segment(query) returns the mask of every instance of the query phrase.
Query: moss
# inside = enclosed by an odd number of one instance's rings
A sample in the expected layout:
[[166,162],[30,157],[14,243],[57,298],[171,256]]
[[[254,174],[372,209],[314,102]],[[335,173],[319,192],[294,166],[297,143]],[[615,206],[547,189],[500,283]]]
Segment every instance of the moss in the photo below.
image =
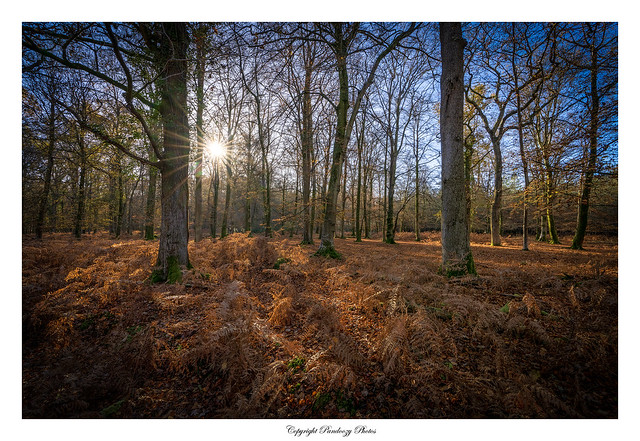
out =
[[167,261],[168,266],[167,271],[167,275],[166,282],[171,284],[178,283],[182,282],[182,272],[176,256],[170,256]]
[[319,411],[323,410],[326,405],[330,402],[332,397],[330,393],[321,393],[316,396],[316,398],[312,406],[312,411]]
[[277,259],[273,267],[275,269],[280,269],[280,266],[283,264],[292,262],[290,258],[282,257],[281,257]]
[[149,278],[149,282],[153,284],[166,282],[165,281],[166,279],[163,274],[162,270],[159,268],[153,271]]
[[[176,283],[180,283],[182,280],[182,270],[178,262],[178,258],[174,256],[170,256],[167,261],[168,265],[166,277],[161,267],[156,268],[152,273],[149,279],[150,283],[154,284],[157,283],[164,283],[164,282],[172,284]],[[189,263],[187,266],[193,268]]]
[[451,262],[446,265],[446,267],[440,267],[439,273],[446,276],[447,278],[458,277],[462,277],[466,275],[477,275],[474,261],[471,253],[468,253],[466,257],[460,261],[456,262]]
[[321,247],[315,254],[314,252],[314,256],[319,257],[326,257],[334,259],[341,260],[343,259],[342,255],[336,251],[334,247]]
[[305,358],[297,356],[296,356],[287,363],[287,367],[292,370],[295,371],[303,370],[306,362]]

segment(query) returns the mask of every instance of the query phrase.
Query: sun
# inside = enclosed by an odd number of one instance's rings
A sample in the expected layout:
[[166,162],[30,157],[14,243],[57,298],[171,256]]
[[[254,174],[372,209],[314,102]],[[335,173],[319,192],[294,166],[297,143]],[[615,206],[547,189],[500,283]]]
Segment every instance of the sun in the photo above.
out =
[[225,145],[217,141],[209,141],[206,145],[206,149],[209,156],[213,159],[223,158],[226,154],[227,149]]

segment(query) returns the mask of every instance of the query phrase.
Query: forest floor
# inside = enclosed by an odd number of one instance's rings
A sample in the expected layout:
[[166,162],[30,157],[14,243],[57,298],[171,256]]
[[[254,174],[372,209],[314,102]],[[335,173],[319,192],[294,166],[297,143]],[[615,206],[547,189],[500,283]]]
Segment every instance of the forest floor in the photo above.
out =
[[520,251],[520,237],[505,238],[503,247],[489,247],[487,235],[472,235],[472,250],[479,276],[450,280],[438,274],[440,251],[439,233],[428,233],[417,243],[405,232],[394,246],[374,240],[335,239],[342,261],[311,256],[318,245],[299,246],[300,237],[267,239],[234,234],[223,240],[190,243],[191,270],[185,272],[181,283],[173,285],[148,283],[158,244],[137,239],[114,240],[105,235],[90,235],[79,241],[58,233],[40,241],[24,236],[22,249],[23,319],[23,418],[433,418],[519,417],[558,418],[616,418],[618,414],[618,238],[587,237],[584,251],[569,250],[567,246],[533,242],[528,252]]

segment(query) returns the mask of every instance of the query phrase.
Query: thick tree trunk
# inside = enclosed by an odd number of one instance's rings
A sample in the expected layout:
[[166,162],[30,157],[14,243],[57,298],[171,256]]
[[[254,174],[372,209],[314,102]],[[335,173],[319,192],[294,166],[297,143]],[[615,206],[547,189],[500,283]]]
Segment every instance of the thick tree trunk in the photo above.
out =
[[152,278],[155,281],[165,281],[173,283],[181,280],[181,267],[189,267],[188,244],[189,234],[188,211],[188,199],[189,129],[187,99],[187,50],[190,42],[185,23],[164,23],[162,44],[160,49],[164,63],[160,82],[161,86],[161,98],[160,111],[163,125],[164,157],[161,164],[162,215],[157,267]]
[[463,72],[463,52],[466,42],[462,37],[461,23],[440,23],[440,36],[442,60],[440,128],[442,154],[442,272],[448,276],[459,276],[476,272],[470,248],[468,222],[465,202],[465,190],[463,132],[463,109],[464,105]]
[[335,137],[327,192],[324,199],[323,220],[323,224],[321,236],[321,243],[317,254],[337,256],[334,245],[334,236],[336,224],[337,206],[337,199],[340,188],[342,167],[344,159],[346,147],[349,140],[347,136],[347,114],[349,103],[348,76],[346,62],[347,48],[341,45],[336,53],[339,77],[339,100],[336,112],[337,117]]

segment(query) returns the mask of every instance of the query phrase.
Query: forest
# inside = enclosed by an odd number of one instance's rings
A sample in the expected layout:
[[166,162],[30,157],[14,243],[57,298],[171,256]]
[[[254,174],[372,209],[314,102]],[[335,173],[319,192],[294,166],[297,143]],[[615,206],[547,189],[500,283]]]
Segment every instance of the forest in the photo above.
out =
[[22,22],[22,418],[321,418],[325,419],[408,418],[618,418],[618,26],[611,22],[519,22],[443,23],[409,22]]

